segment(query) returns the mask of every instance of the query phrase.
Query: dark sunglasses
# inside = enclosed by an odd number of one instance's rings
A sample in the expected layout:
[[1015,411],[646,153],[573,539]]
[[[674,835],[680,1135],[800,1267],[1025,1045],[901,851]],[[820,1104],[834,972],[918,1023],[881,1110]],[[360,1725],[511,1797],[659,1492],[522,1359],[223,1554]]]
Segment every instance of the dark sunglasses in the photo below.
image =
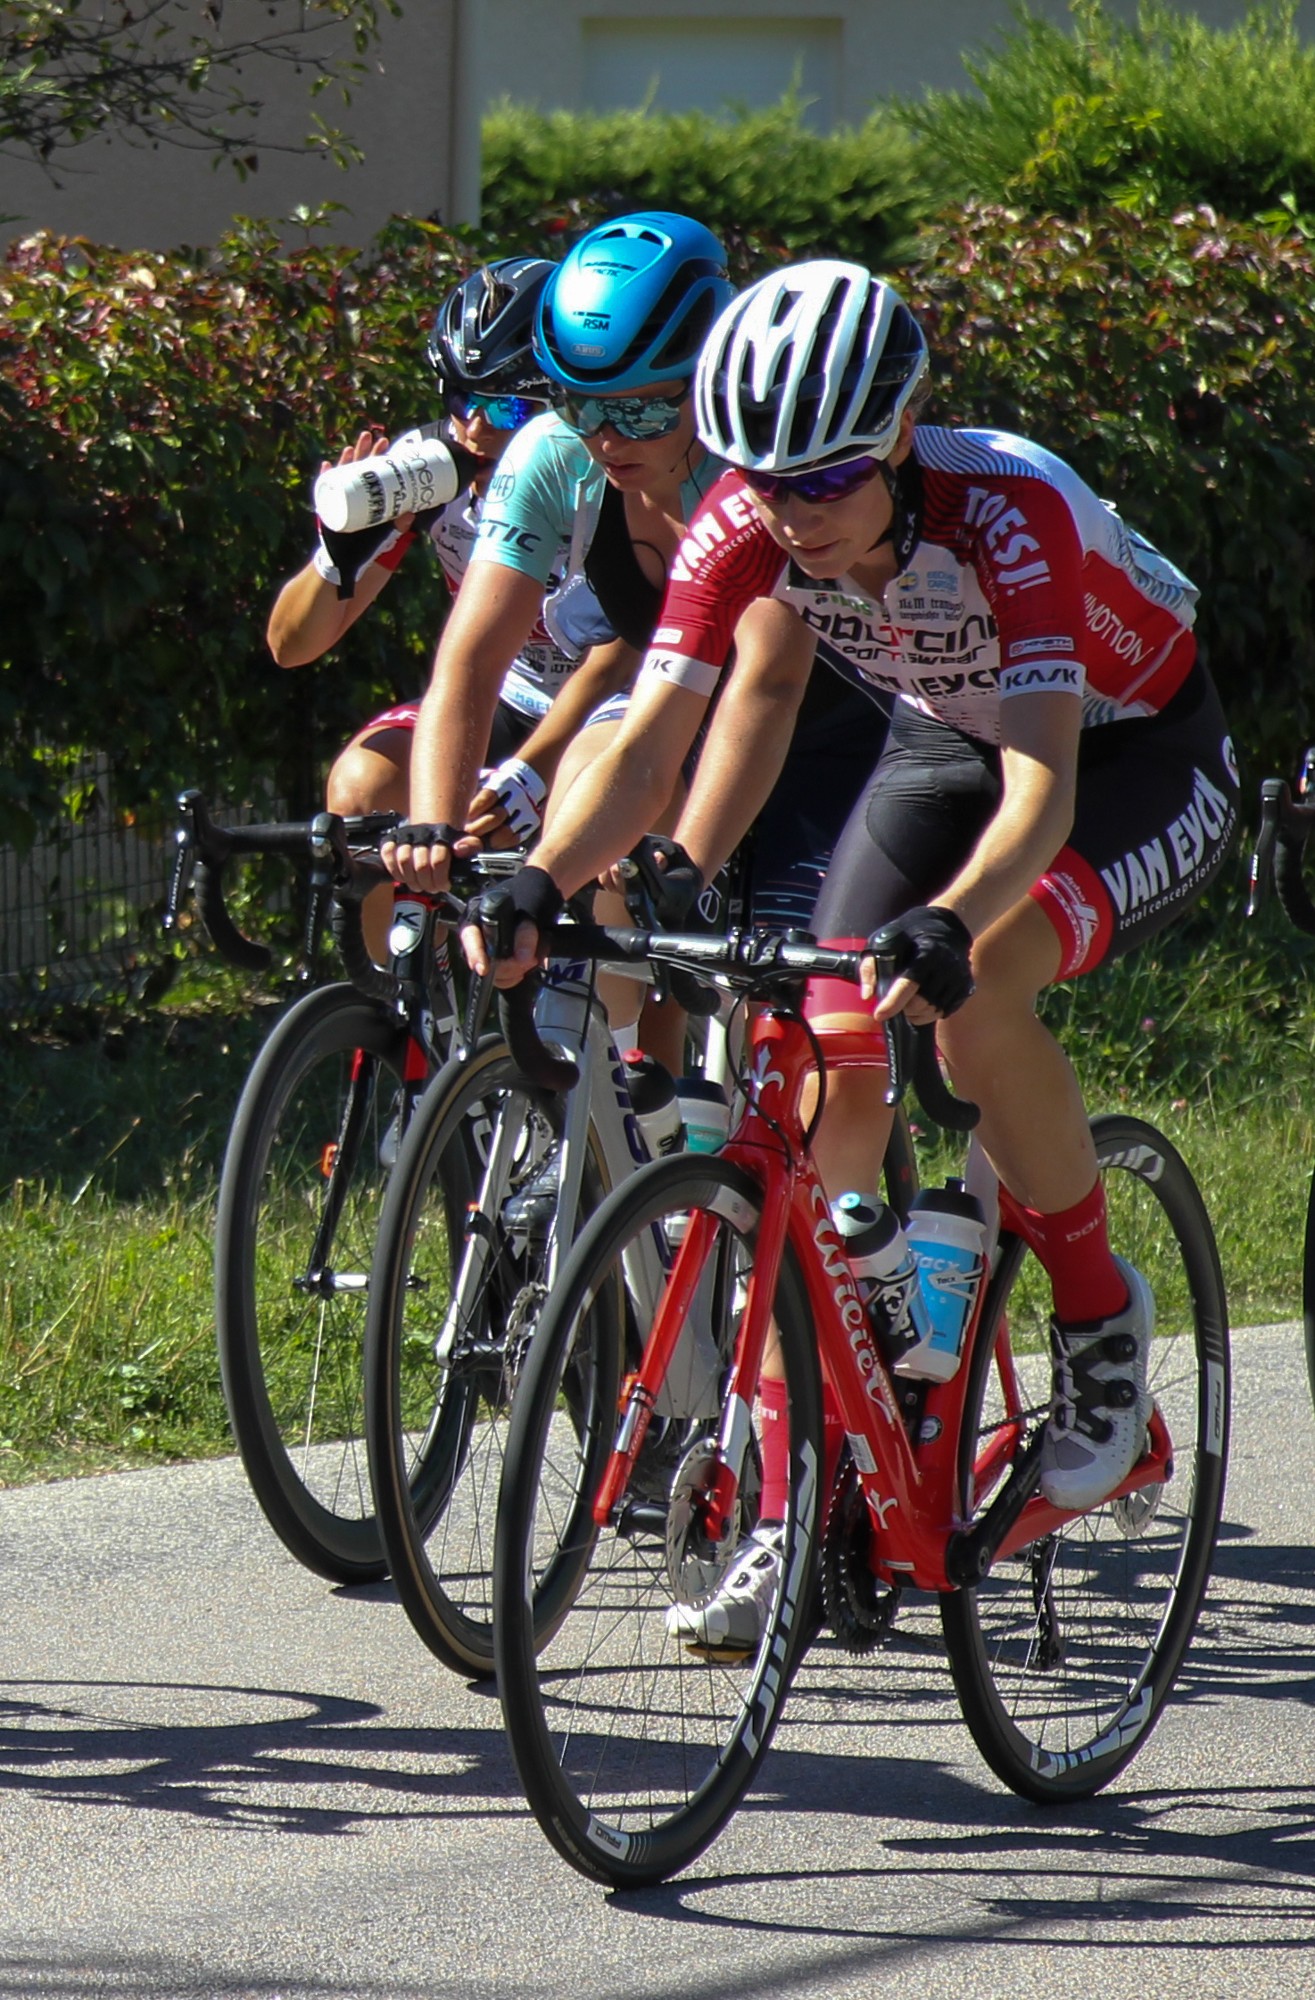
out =
[[653,440],[669,435],[678,427],[689,392],[687,388],[678,398],[625,396],[580,397],[564,392],[553,395],[553,408],[560,418],[583,439],[593,437],[606,426],[613,428],[620,436],[632,440]]
[[548,407],[546,400],[515,394],[487,395],[444,387],[443,401],[446,414],[459,421],[466,422],[481,415],[492,428],[504,431],[515,431],[534,417],[543,414]]
[[837,501],[859,490],[881,469],[882,460],[867,456],[836,465],[789,475],[767,474],[752,470],[743,471],[744,482],[758,495],[771,503],[795,498],[807,504],[817,504]]

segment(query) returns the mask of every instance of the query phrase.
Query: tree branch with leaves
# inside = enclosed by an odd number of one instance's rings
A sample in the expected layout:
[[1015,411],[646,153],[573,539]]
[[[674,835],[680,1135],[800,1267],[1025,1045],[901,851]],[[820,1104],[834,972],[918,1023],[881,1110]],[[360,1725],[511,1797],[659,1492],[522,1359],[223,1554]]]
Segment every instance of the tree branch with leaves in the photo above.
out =
[[313,112],[301,141],[271,140],[260,131],[264,82],[283,72],[305,77],[311,99],[333,89],[346,105],[378,37],[380,16],[400,13],[399,0],[237,0],[236,8],[222,0],[0,0],[0,156],[36,161],[53,176],[66,155],[92,138],[111,133],[139,145],[207,152],[233,166],[241,179],[255,169],[261,151],[323,151],[343,165],[361,157],[346,135]]

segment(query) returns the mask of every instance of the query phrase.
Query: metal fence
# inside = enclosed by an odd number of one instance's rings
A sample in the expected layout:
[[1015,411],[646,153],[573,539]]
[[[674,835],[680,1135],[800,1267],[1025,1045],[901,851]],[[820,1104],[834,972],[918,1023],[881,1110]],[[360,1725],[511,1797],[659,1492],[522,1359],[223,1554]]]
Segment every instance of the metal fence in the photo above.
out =
[[[142,833],[116,808],[107,759],[95,758],[78,774],[77,787],[86,807],[79,817],[61,821],[26,853],[0,847],[0,1006],[29,1005],[47,998],[68,1000],[126,988],[166,954],[159,923],[174,855],[172,832]],[[278,817],[279,807],[263,805],[258,815],[254,809],[216,815],[223,820]]]

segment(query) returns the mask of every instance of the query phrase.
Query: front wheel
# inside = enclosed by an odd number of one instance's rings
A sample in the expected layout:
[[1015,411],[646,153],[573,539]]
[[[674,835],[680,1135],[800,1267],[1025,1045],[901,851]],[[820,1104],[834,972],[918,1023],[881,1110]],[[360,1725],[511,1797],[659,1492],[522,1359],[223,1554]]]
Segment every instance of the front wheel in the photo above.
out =
[[[1173,1442],[1171,1477],[1097,1506],[997,1562],[981,1584],[943,1596],[941,1610],[950,1663],[965,1720],[989,1766],[1015,1791],[1044,1804],[1090,1796],[1109,1782],[1145,1742],[1174,1683],[1205,1593],[1222,1503],[1228,1445],[1230,1373],[1226,1299],[1213,1232],[1199,1192],[1178,1152],[1160,1133],[1138,1119],[1118,1115],[1095,1119],[1092,1127],[1108,1204],[1110,1242],[1148,1280],[1156,1307],[1147,1383]],[[1005,1236],[970,1367],[960,1461],[961,1507],[967,1521],[980,1512],[1013,1451],[1045,1416],[1050,1397],[1049,1282],[1018,1239]]]
[[[819,1483],[820,1395],[818,1368],[801,1276],[787,1250],[773,1302],[786,1383],[790,1493],[774,1572],[767,1572],[752,1636],[694,1629],[761,1515],[763,1411],[727,1391],[759,1245],[760,1188],[748,1173],[722,1158],[683,1156],[645,1167],[610,1197],[579,1238],[542,1319],[514,1408],[496,1527],[494,1629],[499,1689],[512,1750],[529,1803],[548,1839],[573,1866],[595,1880],[629,1888],[659,1881],[692,1862],[736,1809],[767,1748],[810,1617]],[[594,1507],[614,1442],[615,1418],[603,1436],[578,1421],[579,1387],[605,1373],[608,1391],[617,1383],[615,1350],[599,1337],[599,1303],[622,1299],[632,1340],[647,1342],[679,1243],[699,1228],[678,1278],[690,1287],[671,1366],[653,1390],[654,1413],[626,1484],[607,1507]],[[734,1490],[722,1533],[711,1534],[710,1495]],[[658,1278],[650,1292],[645,1272],[656,1259]]]
[[216,1328],[222,1383],[232,1429],[253,1491],[273,1529],[300,1562],[337,1583],[361,1583],[383,1576],[384,1562],[370,1494],[363,1430],[363,1348],[368,1278],[388,1171],[405,1105],[407,1032],[390,1014],[348,985],[333,985],[304,995],[278,1023],[257,1057],[234,1117],[219,1188],[215,1244]]
[[[421,1099],[400,1154],[380,1223],[371,1281],[365,1352],[366,1420],[370,1472],[384,1549],[400,1598],[416,1631],[445,1666],[478,1677],[493,1672],[491,1610],[494,1516],[513,1399],[556,1264],[573,1235],[576,1216],[596,1208],[602,1197],[602,1167],[591,1128],[581,1169],[579,1209],[568,1217],[559,1183],[563,1161],[563,1100],[530,1088],[501,1039],[491,1036],[470,1057],[450,1060]],[[606,1414],[592,1413],[594,1427],[609,1428],[616,1392],[609,1384]],[[620,1323],[611,1320],[606,1341],[619,1348]]]

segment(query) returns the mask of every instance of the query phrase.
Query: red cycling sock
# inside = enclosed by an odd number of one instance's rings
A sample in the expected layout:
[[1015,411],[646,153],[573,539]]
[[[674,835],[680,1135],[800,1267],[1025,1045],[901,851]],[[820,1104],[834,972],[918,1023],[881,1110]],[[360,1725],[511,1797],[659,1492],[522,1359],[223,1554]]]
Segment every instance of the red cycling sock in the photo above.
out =
[[785,1519],[789,1495],[789,1437],[787,1389],[784,1380],[764,1377],[759,1380],[758,1396],[762,1414],[762,1486],[760,1517],[765,1522],[779,1522]]
[[1103,1184],[1098,1180],[1085,1198],[1064,1211],[1045,1213],[1019,1207],[1024,1231],[1051,1279],[1055,1316],[1063,1324],[1079,1324],[1108,1318],[1120,1312],[1128,1301],[1128,1287],[1116,1264],[1108,1241],[1106,1205]]
[[[759,1382],[758,1395],[763,1417],[761,1520],[769,1522],[784,1520],[789,1494],[789,1446],[788,1401],[784,1380],[763,1377]],[[823,1456],[822,1479],[823,1508],[828,1504],[846,1434],[843,1418],[829,1382],[823,1384]]]

